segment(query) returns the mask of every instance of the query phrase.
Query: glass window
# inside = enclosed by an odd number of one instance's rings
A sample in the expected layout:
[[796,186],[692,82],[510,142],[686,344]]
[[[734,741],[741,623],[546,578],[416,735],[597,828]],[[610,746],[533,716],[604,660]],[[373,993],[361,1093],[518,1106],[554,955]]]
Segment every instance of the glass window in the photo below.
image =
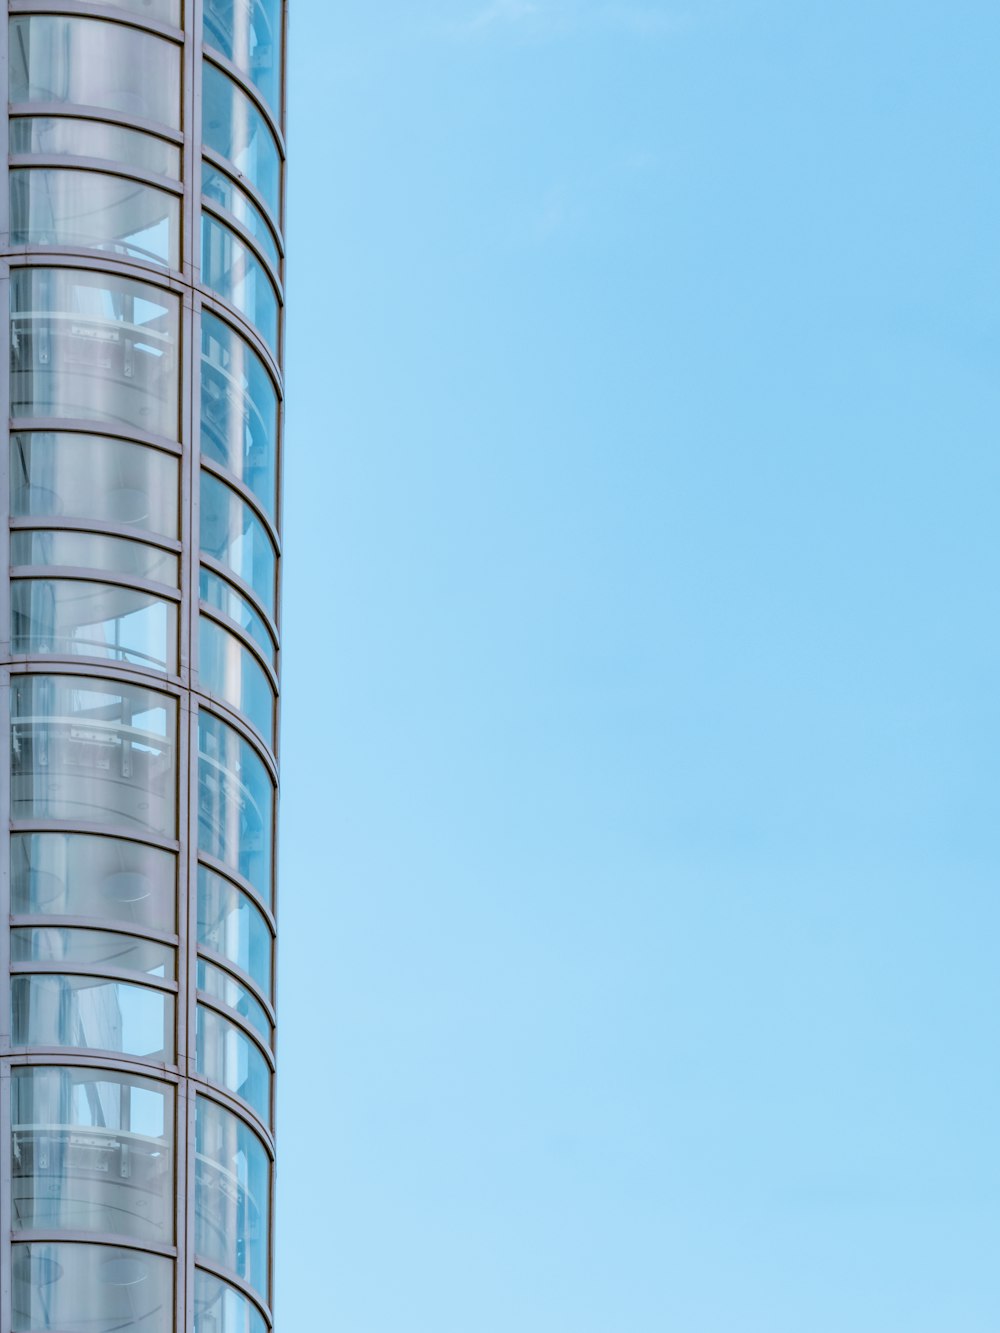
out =
[[198,806],[199,850],[215,858],[244,877],[271,906],[272,834],[274,815],[274,786],[263,762],[249,744],[234,730],[203,711],[199,717],[199,783]]
[[83,157],[107,160],[123,167],[130,167],[180,180],[181,171],[181,151],[178,146],[158,137],[129,128],[100,121],[57,116],[16,117],[10,121],[10,150],[11,154]]
[[160,451],[126,441],[97,436],[64,432],[22,432],[11,436],[11,511],[15,517],[67,518],[133,527],[150,534],[176,539],[179,534],[179,466],[177,458]]
[[275,665],[275,645],[264,619],[245,598],[241,596],[224,580],[208,569],[202,568],[200,572],[200,596],[202,601],[221,612],[252,637],[271,665]]
[[11,581],[11,650],[13,654],[81,656],[121,662],[149,669],[177,673],[178,607],[146,593],[123,586],[76,580],[33,579]]
[[265,671],[256,658],[240,641],[208,617],[201,615],[199,641],[199,678],[204,689],[221,699],[246,716],[273,749],[275,695]]
[[24,417],[68,417],[113,421],[177,440],[179,417],[179,386],[177,365],[179,298],[146,284],[114,276],[71,269],[17,269],[11,275],[11,379],[12,415]]
[[231,975],[200,958],[197,965],[197,985],[199,990],[230,1008],[250,1022],[266,1043],[270,1046],[273,1038],[272,1026],[264,1008],[248,989],[236,981]]
[[268,1333],[267,1326],[263,1317],[253,1304],[240,1292],[213,1275],[199,1270],[195,1274],[195,1296],[194,1333]]
[[12,976],[12,1046],[59,1046],[100,1050],[172,1063],[174,1056],[174,998],[171,994],[138,985],[86,976],[46,974],[27,974]]
[[169,946],[135,936],[106,931],[63,927],[47,925],[39,927],[18,927],[11,930],[11,955],[13,963],[52,962],[130,970],[165,980],[176,980],[176,965],[175,950]]
[[231,214],[235,220],[248,230],[263,251],[277,274],[280,268],[280,256],[273,232],[260,211],[244,192],[223,172],[205,162],[202,169],[202,195]]
[[86,170],[82,171],[53,168],[12,169],[10,173],[11,238],[13,245],[62,246],[72,248],[91,248],[176,269],[180,263],[180,197],[120,176]]
[[270,1124],[271,1070],[261,1050],[241,1029],[211,1009],[198,1004],[196,1031],[196,1071],[205,1078],[220,1085],[245,1100],[266,1124]]
[[29,529],[11,531],[11,564],[15,567],[41,567],[50,566],[94,569],[150,580],[177,587],[179,580],[179,556],[160,548],[112,536],[68,530]]
[[13,834],[11,847],[12,913],[23,916],[70,916],[125,923],[173,934],[176,930],[176,858],[173,853],[127,840],[72,833]]
[[174,1262],[161,1256],[113,1247],[72,1243],[37,1242],[12,1246],[13,1333],[37,1333],[58,1329],[60,1333],[173,1333],[174,1327]]
[[278,396],[272,381],[260,358],[234,330],[205,309],[202,315],[201,408],[201,450],[204,455],[225,467],[256,496],[271,519],[276,517],[277,485]]
[[195,1239],[197,1255],[235,1273],[267,1300],[271,1186],[269,1157],[260,1139],[250,1127],[235,1115],[203,1097],[196,1098],[196,1152]]
[[149,119],[176,130],[180,128],[180,49],[173,43],[131,27],[88,18],[48,15],[10,18],[10,100],[12,105],[36,102],[59,102],[123,113],[126,119]]
[[276,291],[264,267],[249,248],[231,231],[206,213],[202,214],[202,280],[205,285],[231,304],[254,324],[271,348],[276,350],[278,331],[278,300]]
[[281,0],[206,0],[204,11],[204,41],[224,54],[257,88],[266,102],[280,116],[282,48]]
[[267,121],[251,100],[234,81],[207,60],[203,65],[203,142],[206,147],[228,160],[240,175],[245,177],[260,195],[276,220],[280,218],[281,161],[279,148]]
[[111,1233],[143,1242],[170,1244],[174,1241],[173,1186],[174,1091],[169,1085],[113,1072],[79,1068],[34,1067],[12,1070],[12,1225],[14,1230],[61,1230]]
[[270,537],[264,525],[239,495],[212,474],[201,471],[200,532],[201,550],[227,567],[253,590],[269,614],[274,615],[276,592],[276,553]]
[[204,866],[198,866],[198,945],[211,950],[223,957],[251,978],[268,998],[272,998],[272,935],[264,916],[250,898],[229,881]]
[[131,824],[168,837],[176,836],[176,702],[172,697],[128,684],[93,678],[31,675],[12,678],[12,770],[11,815],[14,820],[46,819]]

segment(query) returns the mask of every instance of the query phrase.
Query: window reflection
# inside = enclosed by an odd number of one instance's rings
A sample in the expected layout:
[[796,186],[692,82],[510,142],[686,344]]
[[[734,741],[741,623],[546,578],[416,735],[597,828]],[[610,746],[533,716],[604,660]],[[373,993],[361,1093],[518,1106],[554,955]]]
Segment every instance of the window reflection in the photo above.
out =
[[230,1270],[268,1299],[268,1253],[270,1222],[270,1160],[262,1142],[243,1120],[203,1097],[197,1097],[196,1117],[195,1243],[197,1256]]
[[20,974],[11,979],[12,1026],[13,1046],[57,1046],[101,1050],[164,1062],[174,1061],[174,997],[164,992],[137,985],[92,977],[56,974]]
[[22,916],[72,916],[125,923],[168,933],[176,931],[176,856],[172,853],[136,842],[87,834],[53,833],[14,834],[11,847],[12,913]]
[[245,645],[207,616],[201,616],[199,622],[199,678],[204,688],[246,716],[273,749],[275,697],[271,684],[262,666]]
[[10,120],[10,153],[15,154],[29,154],[96,158],[113,162],[120,167],[130,167],[179,180],[181,172],[181,149],[161,138],[122,126],[100,121],[49,116],[22,116]]
[[247,342],[225,323],[206,310],[202,314],[201,413],[201,453],[222,465],[252,491],[272,520],[276,512],[278,401],[276,390],[264,364]]
[[229,161],[257,190],[276,220],[280,217],[281,161],[277,143],[265,119],[249,97],[230,78],[207,60],[203,65],[203,144]]
[[11,276],[11,379],[12,415],[24,417],[61,417],[108,420],[176,439],[178,430],[178,382],[177,357],[179,305],[177,298],[149,285],[114,276],[71,269],[16,269]]
[[230,230],[207,213],[202,214],[202,279],[205,285],[231,304],[255,326],[271,349],[277,351],[278,327],[278,296],[267,271],[255,254]]
[[62,1333],[174,1333],[173,1262],[160,1256],[115,1247],[70,1243],[35,1243],[13,1245],[11,1272],[12,1281],[13,1333],[42,1333],[52,1329]]
[[177,269],[180,263],[180,197],[116,175],[51,168],[14,169],[10,173],[11,240],[13,244],[98,249],[109,253]]
[[35,1067],[12,1070],[12,1225],[14,1230],[63,1230],[111,1233],[143,1242],[174,1243],[173,1176],[174,1092],[169,1085],[109,1071],[74,1068]]
[[11,812],[14,819],[60,819],[133,824],[170,838],[176,834],[175,763],[176,703],[172,697],[131,685],[85,677],[15,676],[11,686],[12,707]]
[[229,568],[252,589],[270,615],[274,616],[276,588],[276,551],[266,528],[250,507],[231,489],[209,472],[201,471],[200,536],[202,550]]
[[270,1111],[272,1075],[270,1067],[260,1049],[241,1029],[211,1009],[199,1004],[197,1008],[196,1060],[197,1072],[205,1078],[222,1086],[248,1103],[265,1124],[270,1124]]
[[123,586],[76,580],[34,579],[11,581],[11,650],[13,654],[81,656],[121,662],[157,671],[177,673],[178,607],[150,594]]
[[198,990],[226,1005],[252,1024],[264,1041],[270,1046],[273,1038],[272,1026],[263,1007],[247,988],[236,981],[230,974],[200,958],[197,967],[197,984]]
[[68,530],[28,529],[12,531],[11,536],[11,565],[26,567],[57,566],[99,570],[158,582],[177,587],[179,579],[179,556],[154,546],[108,535]]
[[10,18],[10,100],[13,105],[35,102],[59,102],[123,113],[125,117],[157,121],[171,129],[180,129],[180,51],[176,45],[161,38],[124,25],[87,18],[47,15]]
[[198,910],[197,933],[198,945],[217,953],[251,978],[267,998],[272,999],[272,935],[264,916],[248,896],[226,879],[204,866],[198,866]]
[[281,0],[205,0],[204,17],[204,40],[225,55],[258,89],[272,110],[280,114],[282,53]]
[[170,454],[122,440],[68,432],[20,432],[12,435],[10,453],[12,515],[27,518],[69,518],[132,527],[160,537],[178,537],[178,460]]
[[198,849],[214,857],[241,875],[260,893],[263,900],[270,906],[272,867],[272,830],[274,814],[274,787],[264,763],[249,744],[234,729],[203,711],[199,716]]
[[267,1333],[267,1327],[262,1315],[247,1297],[215,1276],[198,1270],[195,1275],[195,1310],[194,1333]]
[[200,597],[202,601],[222,613],[253,638],[271,666],[275,666],[276,651],[274,641],[264,619],[257,610],[228,583],[213,572],[203,567],[200,572]]

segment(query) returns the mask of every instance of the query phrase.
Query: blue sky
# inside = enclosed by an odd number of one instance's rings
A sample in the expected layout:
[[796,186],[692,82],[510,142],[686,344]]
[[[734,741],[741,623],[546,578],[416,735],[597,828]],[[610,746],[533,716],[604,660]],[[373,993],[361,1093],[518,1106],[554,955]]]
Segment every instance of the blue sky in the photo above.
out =
[[293,0],[281,921],[279,1321],[283,1328],[402,1333],[992,1333],[1000,1323],[998,849],[998,352],[997,9],[983,0],[693,0],[685,5],[583,0]]

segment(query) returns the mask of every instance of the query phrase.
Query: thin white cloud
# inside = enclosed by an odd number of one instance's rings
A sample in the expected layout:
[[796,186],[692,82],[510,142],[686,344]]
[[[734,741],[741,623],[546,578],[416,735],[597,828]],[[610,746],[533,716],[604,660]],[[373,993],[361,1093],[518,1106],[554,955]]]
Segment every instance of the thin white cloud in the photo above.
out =
[[462,25],[463,30],[468,33],[482,32],[497,25],[512,23],[531,17],[538,12],[538,5],[532,0],[492,0],[492,2],[475,14]]
[[462,36],[481,36],[513,29],[529,30],[536,37],[562,36],[595,28],[633,34],[640,37],[662,37],[677,34],[691,26],[693,20],[690,14],[676,9],[670,4],[659,5],[628,0],[611,0],[607,3],[597,3],[593,0],[490,0],[487,4],[456,25],[452,30]]

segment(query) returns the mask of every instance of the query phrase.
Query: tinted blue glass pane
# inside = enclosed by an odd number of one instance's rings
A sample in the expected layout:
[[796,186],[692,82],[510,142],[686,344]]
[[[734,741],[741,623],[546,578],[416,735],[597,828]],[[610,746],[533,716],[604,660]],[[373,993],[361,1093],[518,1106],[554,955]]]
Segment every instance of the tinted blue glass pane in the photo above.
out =
[[281,0],[205,0],[204,17],[204,40],[223,54],[257,87],[264,99],[276,113],[280,115],[282,51]]
[[214,857],[241,875],[256,889],[267,904],[271,904],[274,788],[264,764],[249,744],[234,730],[203,711],[199,718],[199,850]]
[[281,159],[277,143],[265,119],[248,96],[225,74],[209,62],[203,64],[203,141],[206,147],[226,158],[256,189],[275,218],[280,218]]
[[273,383],[260,358],[231,327],[207,311],[202,313],[201,412],[201,453],[222,465],[253,492],[270,518],[275,518],[277,503],[278,396]]

